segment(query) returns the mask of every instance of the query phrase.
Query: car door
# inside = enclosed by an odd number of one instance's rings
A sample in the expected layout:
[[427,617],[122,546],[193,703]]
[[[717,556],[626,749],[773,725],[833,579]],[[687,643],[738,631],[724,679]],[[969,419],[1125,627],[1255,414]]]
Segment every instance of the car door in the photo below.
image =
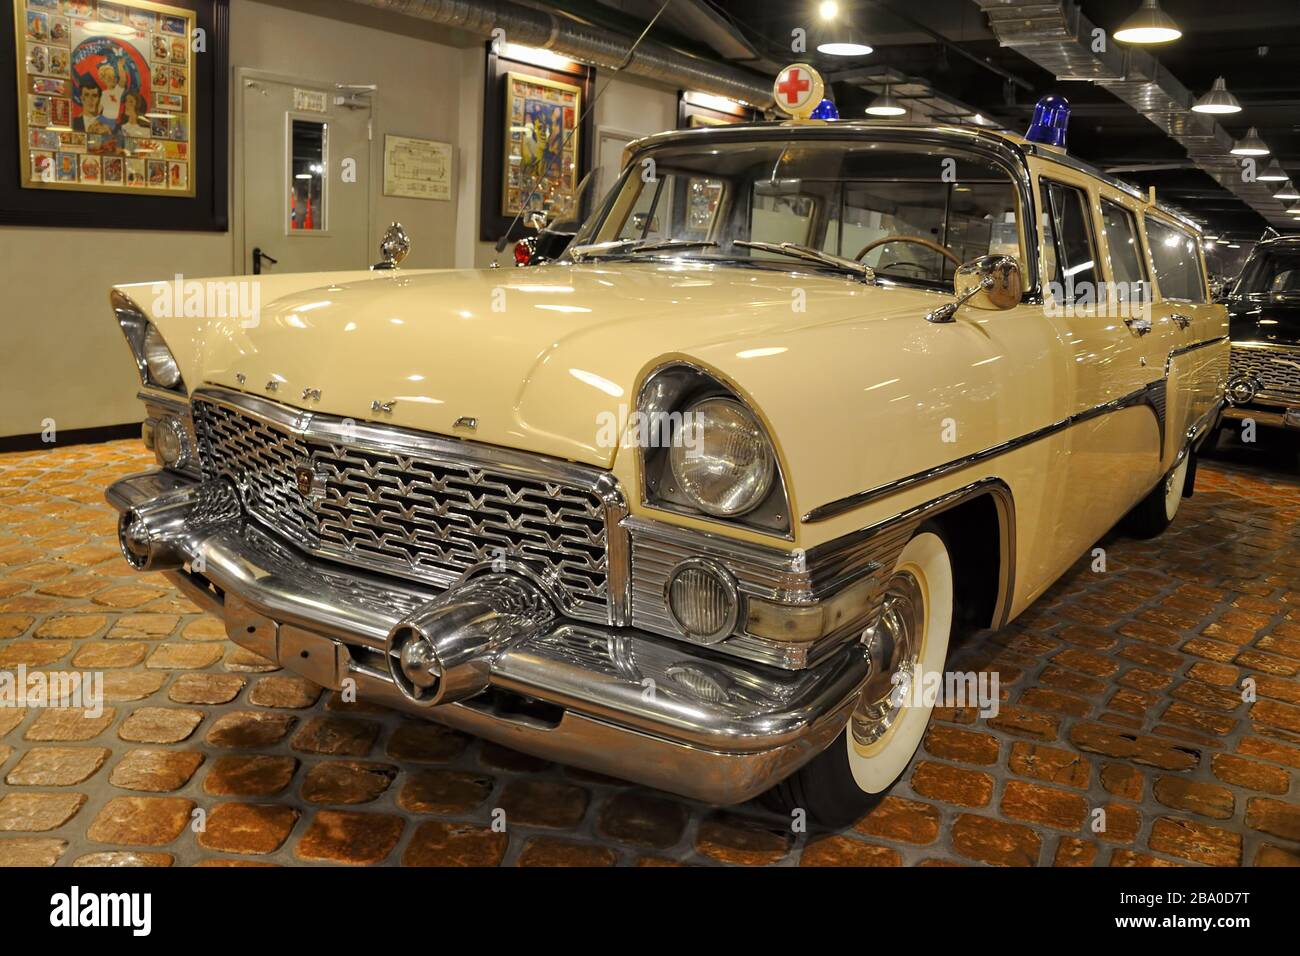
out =
[[1155,298],[1152,308],[1152,321],[1166,350],[1163,358],[1167,371],[1167,410],[1169,425],[1162,457],[1166,467],[1171,466],[1185,443],[1187,430],[1210,412],[1220,393],[1219,385],[1226,374],[1227,343],[1219,341],[1226,333],[1226,307],[1210,302],[1200,243],[1191,230],[1151,208],[1143,216],[1148,257],[1155,282]]
[[1151,408],[1129,403],[1163,370],[1152,366],[1153,349],[1139,324],[1126,323],[1108,303],[1099,239],[1100,220],[1095,179],[1055,170],[1038,178],[1044,271],[1044,311],[1061,344],[1061,357],[1073,386],[1073,423],[1068,430],[1068,465],[1060,481],[1058,534],[1075,556],[1103,535],[1159,477],[1159,426]]

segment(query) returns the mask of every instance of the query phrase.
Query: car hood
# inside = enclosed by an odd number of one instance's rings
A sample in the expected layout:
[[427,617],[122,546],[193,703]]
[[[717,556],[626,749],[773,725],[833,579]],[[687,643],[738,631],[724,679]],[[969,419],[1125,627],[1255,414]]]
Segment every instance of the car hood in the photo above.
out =
[[[747,358],[764,357],[764,382],[784,380],[791,391],[807,376],[806,332],[815,327],[907,315],[910,324],[947,297],[926,290],[867,286],[853,278],[751,267],[661,261],[555,265],[526,269],[348,275],[329,284],[284,295],[264,307],[255,326],[230,320],[154,319],[182,362],[187,381],[244,390],[313,411],[387,423],[610,467],[617,449],[609,430],[635,406],[635,390],[643,374],[673,357],[700,360],[743,389]],[[303,399],[304,390],[320,389],[320,398]],[[391,403],[391,411],[376,412],[372,403]],[[175,347],[189,332],[189,349]]]
[[1250,298],[1240,297],[1233,299],[1230,308],[1230,334],[1234,341],[1268,342],[1274,344],[1300,346],[1300,299],[1258,296]]

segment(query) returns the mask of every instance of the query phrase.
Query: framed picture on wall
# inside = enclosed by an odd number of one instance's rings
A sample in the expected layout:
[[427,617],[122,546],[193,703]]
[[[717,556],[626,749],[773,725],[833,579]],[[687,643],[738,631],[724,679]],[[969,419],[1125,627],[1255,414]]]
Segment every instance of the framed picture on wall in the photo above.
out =
[[592,168],[593,118],[587,114],[595,81],[595,68],[553,58],[545,66],[496,51],[491,43],[487,44],[480,216],[480,239],[494,242],[509,233],[512,240],[529,233],[519,213],[570,205],[585,174]]
[[12,0],[18,63],[18,147],[23,189],[194,195],[192,165],[193,97],[190,89],[191,41],[196,25],[195,11],[139,0],[95,3],[91,0]]
[[578,181],[579,151],[582,137],[577,125],[584,104],[582,88],[574,84],[510,71],[506,76],[502,197],[501,215],[511,217],[521,212],[542,211],[571,204]]
[[[0,223],[158,229],[225,229],[227,216],[227,0],[0,0],[12,8],[12,18],[0,18],[0,81],[13,76],[13,87],[0,92],[0,125],[16,131],[16,148],[0,158]],[[2,58],[13,57],[13,70],[6,70]]]

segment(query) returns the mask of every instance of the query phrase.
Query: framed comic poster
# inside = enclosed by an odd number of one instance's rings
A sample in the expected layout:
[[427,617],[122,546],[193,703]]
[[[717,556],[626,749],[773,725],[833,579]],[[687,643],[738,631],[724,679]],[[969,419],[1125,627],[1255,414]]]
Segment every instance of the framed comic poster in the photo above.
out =
[[4,38],[5,51],[14,57],[14,97],[5,97],[17,135],[17,152],[0,165],[0,222],[187,229],[226,228],[226,0],[0,0],[13,6],[12,35]]
[[512,218],[522,211],[542,210],[571,203],[578,181],[578,151],[582,138],[576,124],[583,108],[582,89],[571,83],[509,71],[506,76],[502,201],[501,214]]
[[497,53],[488,43],[482,163],[480,239],[493,242],[508,234],[515,240],[531,231],[519,221],[521,212],[569,206],[584,175],[591,167],[593,117],[584,114],[591,100],[595,78],[595,68],[575,63],[543,66]]

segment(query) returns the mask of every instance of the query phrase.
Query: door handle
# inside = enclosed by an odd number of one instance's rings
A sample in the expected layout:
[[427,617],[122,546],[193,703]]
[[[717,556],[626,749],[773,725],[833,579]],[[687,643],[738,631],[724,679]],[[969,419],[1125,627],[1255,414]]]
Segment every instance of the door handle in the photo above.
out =
[[1176,324],[1180,329],[1184,330],[1188,328],[1191,323],[1190,317],[1180,314],[1175,313],[1168,316],[1169,320]]
[[1127,318],[1123,321],[1133,333],[1139,336],[1146,335],[1152,331],[1152,322],[1150,318],[1144,317],[1135,319]]
[[272,266],[278,264],[278,260],[268,255],[259,247],[255,247],[252,251],[252,271],[254,275],[258,275],[262,274],[262,265],[263,261],[269,262]]

